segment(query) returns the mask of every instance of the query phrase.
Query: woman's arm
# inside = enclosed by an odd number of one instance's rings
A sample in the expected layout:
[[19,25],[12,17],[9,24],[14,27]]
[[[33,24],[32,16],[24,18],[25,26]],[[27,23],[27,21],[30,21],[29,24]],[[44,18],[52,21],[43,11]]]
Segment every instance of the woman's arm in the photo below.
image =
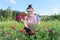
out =
[[25,16],[24,22],[24,26],[28,28],[26,17],[28,16]]
[[28,28],[28,26],[26,20],[24,20],[24,26]]

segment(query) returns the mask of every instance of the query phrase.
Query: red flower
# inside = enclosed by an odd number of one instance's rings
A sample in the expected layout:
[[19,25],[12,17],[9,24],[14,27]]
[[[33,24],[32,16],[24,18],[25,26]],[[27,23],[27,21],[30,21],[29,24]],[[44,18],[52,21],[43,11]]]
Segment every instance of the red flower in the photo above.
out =
[[16,29],[16,26],[11,26],[12,29]]
[[33,33],[31,29],[28,33],[29,35],[33,35]]
[[26,30],[23,29],[21,29],[20,32],[22,33]]
[[24,19],[26,15],[23,13],[21,13],[20,17],[21,15],[21,19],[22,17]]

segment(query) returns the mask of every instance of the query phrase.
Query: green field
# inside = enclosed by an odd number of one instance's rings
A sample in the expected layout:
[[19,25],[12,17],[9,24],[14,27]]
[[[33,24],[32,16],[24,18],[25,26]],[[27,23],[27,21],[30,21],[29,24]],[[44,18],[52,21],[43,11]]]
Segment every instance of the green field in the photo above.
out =
[[[60,21],[49,21],[47,22],[41,21],[40,25],[34,25],[34,29],[35,27],[34,31],[35,35],[30,35],[32,36],[27,35],[26,32],[22,32],[19,30],[22,30],[24,26],[22,23],[19,23],[15,21],[2,21],[4,22],[0,22],[0,40],[60,40]],[[36,36],[36,38],[33,37]],[[41,30],[41,28],[42,28],[42,29]],[[29,37],[30,37],[30,38],[29,39]]]

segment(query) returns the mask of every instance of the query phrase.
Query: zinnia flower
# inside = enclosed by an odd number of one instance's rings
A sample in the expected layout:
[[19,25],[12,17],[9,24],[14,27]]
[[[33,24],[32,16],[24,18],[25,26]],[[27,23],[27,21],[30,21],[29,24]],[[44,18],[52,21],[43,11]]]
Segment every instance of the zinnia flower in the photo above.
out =
[[16,29],[16,26],[11,26],[12,29]]
[[28,33],[29,35],[33,35],[33,33],[31,29]]
[[22,16],[20,17],[24,19],[26,15],[23,13],[19,16]]
[[23,13],[19,14],[21,15],[16,16],[16,20],[18,23],[20,19],[24,19],[26,15]]
[[49,32],[53,32],[51,30],[47,29],[46,31]]
[[26,31],[23,29],[20,30],[21,34],[22,33]]
[[16,17],[16,21],[18,21],[23,17],[19,15],[17,16]]

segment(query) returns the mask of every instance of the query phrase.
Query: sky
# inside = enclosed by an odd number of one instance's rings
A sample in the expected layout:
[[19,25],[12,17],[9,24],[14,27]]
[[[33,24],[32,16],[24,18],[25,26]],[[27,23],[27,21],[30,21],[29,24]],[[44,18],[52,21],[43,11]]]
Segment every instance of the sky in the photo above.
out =
[[29,4],[30,5],[31,4],[34,9],[34,13],[41,15],[49,15],[58,14],[60,11],[60,0],[0,0],[0,9],[4,9],[5,10],[9,7],[11,7],[12,10],[14,10],[18,11],[23,12],[23,11],[27,13],[26,10]]

